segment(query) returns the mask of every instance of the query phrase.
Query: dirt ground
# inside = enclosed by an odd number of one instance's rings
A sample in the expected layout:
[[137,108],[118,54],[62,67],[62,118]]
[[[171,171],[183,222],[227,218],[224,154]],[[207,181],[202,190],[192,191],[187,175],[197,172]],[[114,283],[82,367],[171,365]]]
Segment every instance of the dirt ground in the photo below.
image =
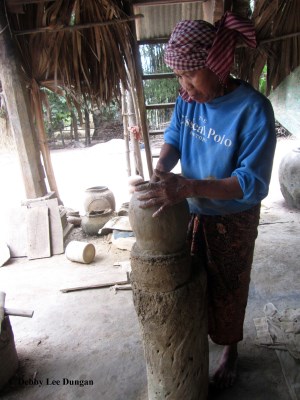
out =
[[[101,289],[64,293],[60,292],[62,288],[115,281],[126,279],[126,268],[113,264],[131,259],[129,251],[117,249],[108,238],[88,237],[96,248],[96,259],[89,265],[74,263],[66,259],[64,254],[45,259],[29,261],[25,258],[13,259],[0,269],[0,290],[7,292],[6,307],[35,310],[33,318],[11,317],[20,367],[16,375],[0,394],[0,398],[7,400],[74,400],[79,398],[89,400],[147,400],[146,371],[139,328],[133,304],[131,291],[120,291],[116,293],[110,289]],[[276,154],[269,196],[263,201],[261,218],[253,265],[251,286],[245,324],[245,339],[240,345],[239,377],[235,386],[221,393],[214,393],[211,398],[225,400],[229,399],[246,400],[289,400],[291,396],[276,352],[254,344],[256,336],[253,318],[263,316],[263,306],[270,301],[279,309],[299,307],[300,258],[299,241],[300,211],[286,207],[279,188],[278,169],[282,156],[291,149],[299,146],[299,139],[278,139]],[[84,189],[91,186],[106,185],[115,193],[117,209],[129,199],[123,140],[116,139],[87,149],[55,150],[51,154],[61,198],[65,206],[83,212],[83,197]],[[18,205],[25,196],[15,155],[10,153],[0,155],[0,184],[3,189],[0,200],[3,217],[0,239],[5,240],[6,224],[4,217],[10,207]],[[210,343],[210,371],[214,368],[222,347]],[[70,235],[83,241],[87,239],[78,228]],[[87,383],[82,386],[75,383],[81,380]]]

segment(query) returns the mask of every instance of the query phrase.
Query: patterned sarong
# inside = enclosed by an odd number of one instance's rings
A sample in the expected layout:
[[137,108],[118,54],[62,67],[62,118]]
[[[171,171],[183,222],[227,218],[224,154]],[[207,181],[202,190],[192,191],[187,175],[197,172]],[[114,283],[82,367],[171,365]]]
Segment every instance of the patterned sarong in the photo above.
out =
[[248,296],[251,268],[253,257],[255,240],[257,236],[257,229],[259,221],[260,209],[260,204],[248,210],[239,213],[222,216],[192,215],[188,231],[188,239],[191,244],[191,253],[195,260],[200,266],[204,264],[207,271],[208,289],[208,329],[210,337],[215,343],[225,345],[233,344],[243,339],[243,326]]

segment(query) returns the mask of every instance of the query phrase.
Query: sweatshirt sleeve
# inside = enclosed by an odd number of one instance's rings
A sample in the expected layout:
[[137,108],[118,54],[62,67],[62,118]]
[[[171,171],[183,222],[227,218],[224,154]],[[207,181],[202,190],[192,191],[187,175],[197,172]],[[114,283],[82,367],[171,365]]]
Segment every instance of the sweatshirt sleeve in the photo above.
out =
[[272,169],[273,160],[276,144],[275,122],[273,110],[269,101],[266,98],[265,101],[253,105],[251,111],[251,117],[248,117],[246,126],[245,126],[241,135],[241,140],[238,152],[237,164],[237,168],[233,171],[232,175],[237,177],[244,194],[243,199],[238,200],[245,204],[254,204],[260,201],[267,196],[268,192]]

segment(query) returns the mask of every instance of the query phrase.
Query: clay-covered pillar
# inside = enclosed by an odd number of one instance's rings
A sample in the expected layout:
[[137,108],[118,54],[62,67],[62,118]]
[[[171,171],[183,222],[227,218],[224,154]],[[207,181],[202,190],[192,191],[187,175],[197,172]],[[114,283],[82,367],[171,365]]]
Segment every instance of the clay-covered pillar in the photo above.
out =
[[135,193],[129,204],[129,218],[137,240],[131,252],[131,280],[133,292],[133,298],[142,334],[147,369],[148,389],[148,400],[168,400],[203,400],[207,398],[208,382],[208,350],[207,327],[206,294],[206,278],[204,269],[192,262],[186,243],[186,235],[189,218],[188,205],[186,201],[169,208],[156,218],[151,217],[155,209],[141,209]]

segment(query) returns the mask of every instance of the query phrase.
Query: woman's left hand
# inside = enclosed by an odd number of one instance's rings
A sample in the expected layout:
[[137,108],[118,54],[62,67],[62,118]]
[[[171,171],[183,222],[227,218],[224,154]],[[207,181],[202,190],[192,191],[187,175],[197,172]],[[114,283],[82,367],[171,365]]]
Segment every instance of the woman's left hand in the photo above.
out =
[[143,208],[147,208],[157,206],[159,207],[157,211],[152,215],[155,217],[161,213],[168,207],[180,202],[188,196],[185,196],[187,185],[187,179],[179,175],[169,172],[163,172],[158,170],[154,170],[154,174],[159,180],[155,182],[155,179],[151,179],[150,183],[142,184],[138,185],[134,190],[138,192],[143,192],[138,196],[138,200],[141,202],[140,207]]

